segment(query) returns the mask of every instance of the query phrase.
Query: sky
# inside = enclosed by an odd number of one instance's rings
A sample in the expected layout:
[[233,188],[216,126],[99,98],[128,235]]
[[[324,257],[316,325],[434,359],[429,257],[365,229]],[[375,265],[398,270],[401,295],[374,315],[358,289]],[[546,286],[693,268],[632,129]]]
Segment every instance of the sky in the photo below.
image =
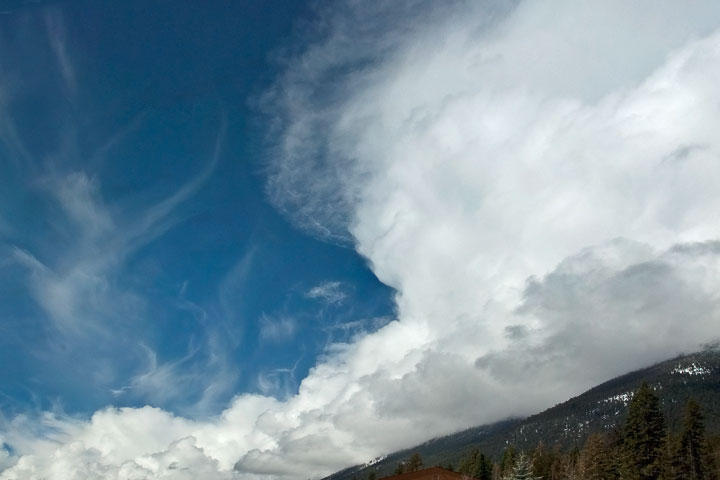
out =
[[714,0],[590,0],[448,1],[412,0],[309,2],[16,0],[0,2],[0,479],[309,479],[471,426],[538,412],[615,376],[720,341],[720,71],[720,5]]

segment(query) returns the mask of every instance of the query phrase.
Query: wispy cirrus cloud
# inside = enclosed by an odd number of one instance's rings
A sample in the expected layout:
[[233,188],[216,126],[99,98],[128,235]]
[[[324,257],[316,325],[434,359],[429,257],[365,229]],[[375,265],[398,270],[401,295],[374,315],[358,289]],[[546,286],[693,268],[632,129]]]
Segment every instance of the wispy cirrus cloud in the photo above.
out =
[[344,290],[344,285],[338,281],[328,281],[319,284],[313,287],[305,293],[306,298],[316,299],[328,305],[341,305],[347,298],[347,294]]
[[268,396],[284,400],[291,398],[297,392],[298,382],[296,375],[297,368],[300,359],[298,359],[291,368],[278,368],[259,372],[257,376],[257,387],[262,395]]
[[[139,346],[153,327],[149,317],[149,299],[142,280],[130,267],[137,254],[186,218],[182,207],[206,184],[220,160],[227,121],[221,114],[215,137],[208,136],[211,146],[209,155],[197,162],[201,169],[176,185],[153,193],[141,192],[109,200],[97,169],[99,163],[135,124],[121,131],[112,133],[89,164],[84,161],[85,144],[77,132],[83,124],[82,109],[72,95],[82,83],[82,71],[76,68],[62,10],[50,7],[38,9],[38,16],[24,12],[21,21],[8,24],[12,35],[0,42],[0,55],[8,65],[0,75],[0,168],[3,187],[0,202],[3,211],[17,212],[0,220],[0,251],[4,268],[13,269],[17,288],[24,284],[29,301],[28,316],[39,331],[34,345],[25,347],[35,361],[61,365],[71,370],[80,368],[99,392],[119,388],[135,376],[134,388],[125,390],[126,398],[150,399],[152,391],[141,386],[173,373],[201,393],[195,396],[197,411],[207,411],[207,406],[228,395],[232,376],[223,358],[225,350],[207,324],[200,325],[194,358],[182,366],[205,364],[211,374],[194,375],[192,368],[180,375],[173,358],[155,365],[153,376],[146,371],[146,352]],[[48,125],[44,135],[22,123],[26,100],[41,91],[43,106]],[[37,54],[18,59],[11,47],[13,38],[33,37],[30,48]],[[27,71],[48,58],[49,74],[38,79],[27,75]],[[171,397],[154,395],[153,400],[162,403]],[[41,26],[38,40],[34,26]],[[30,82],[21,83],[20,78],[32,78]]]
[[48,39],[48,42],[55,56],[58,67],[65,83],[66,88],[73,95],[77,89],[77,84],[75,68],[69,54],[65,29],[64,20],[61,11],[54,9],[47,9],[44,16]]
[[275,343],[285,341],[291,338],[296,332],[298,327],[296,318],[285,315],[272,315],[264,314],[259,318],[260,334],[260,339],[264,341],[275,342]]
[[132,377],[126,385],[111,390],[115,397],[141,398],[153,405],[173,405],[176,412],[192,417],[205,417],[218,411],[219,402],[230,395],[238,377],[239,369],[229,361],[229,353],[225,345],[217,337],[216,332],[210,332],[201,344],[189,346],[185,356],[164,361],[159,361],[157,352],[142,343],[137,347],[146,354],[146,365]]

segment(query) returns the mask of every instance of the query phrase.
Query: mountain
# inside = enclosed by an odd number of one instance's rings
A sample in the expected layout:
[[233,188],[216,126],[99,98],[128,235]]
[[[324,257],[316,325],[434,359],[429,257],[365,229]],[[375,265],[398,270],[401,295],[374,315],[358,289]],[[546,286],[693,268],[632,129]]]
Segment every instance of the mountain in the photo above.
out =
[[525,419],[512,419],[489,425],[476,427],[454,434],[434,439],[414,447],[393,453],[368,464],[351,467],[335,473],[323,480],[366,479],[371,472],[376,472],[377,478],[392,475],[397,464],[416,452],[420,454],[425,465],[458,466],[462,458],[474,447],[498,461],[506,445],[513,445],[522,450],[530,450],[540,443],[550,446],[557,445],[566,450],[582,447],[587,437],[593,433],[610,431],[624,420],[628,404],[634,393],[644,380],[651,385],[659,397],[670,431],[678,431],[687,399],[692,397],[701,405],[708,434],[720,435],[720,349],[713,348],[701,352],[677,357],[621,376],[601,384],[574,398]]

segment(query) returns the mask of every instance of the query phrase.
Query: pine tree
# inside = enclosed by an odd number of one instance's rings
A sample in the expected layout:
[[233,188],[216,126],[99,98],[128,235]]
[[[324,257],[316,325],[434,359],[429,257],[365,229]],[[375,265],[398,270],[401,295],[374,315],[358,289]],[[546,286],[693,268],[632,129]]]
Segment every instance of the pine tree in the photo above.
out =
[[622,479],[627,480],[658,480],[663,473],[663,466],[665,447],[665,424],[664,417],[660,409],[659,400],[647,383],[643,382],[630,403],[628,413],[623,432],[623,472]]
[[693,398],[687,402],[684,420],[683,431],[681,435],[678,447],[677,458],[678,472],[681,478],[689,480],[703,480],[716,479],[711,463],[712,462],[705,435],[704,419],[699,405]]
[[412,454],[406,463],[405,472],[414,472],[423,469],[423,463],[420,454],[416,452],[416,453]]
[[504,450],[502,458],[500,464],[500,472],[501,478],[505,476],[511,471],[516,462],[517,452],[514,446],[511,445]]
[[480,454],[478,448],[473,448],[468,456],[463,458],[459,466],[459,472],[472,476],[473,476],[474,469],[478,458]]
[[618,473],[614,467],[614,457],[609,438],[605,435],[599,434],[595,434],[588,437],[580,454],[579,465],[579,470],[584,480],[610,480],[618,478]]
[[468,456],[463,459],[460,465],[459,471],[465,474],[480,480],[492,480],[493,470],[493,463],[483,454],[476,448],[473,448]]
[[478,459],[475,470],[473,476],[479,480],[492,480],[493,470],[493,463],[483,454],[481,454]]
[[460,466],[458,467],[458,471],[467,475],[472,475],[472,470],[475,463],[475,458],[476,460],[479,454],[480,456],[480,452],[477,448],[473,448],[468,456],[463,458],[460,462]]
[[535,476],[545,478],[551,478],[552,466],[555,460],[556,455],[552,452],[547,450],[541,441],[536,448],[532,455],[532,471]]
[[532,472],[532,465],[529,457],[522,453],[516,456],[517,458],[514,465],[508,475],[503,478],[506,480],[539,480],[539,477],[534,476]]
[[683,466],[681,465],[680,444],[680,438],[669,433],[666,437],[666,449],[665,476],[667,480],[680,480],[684,478],[683,473]]

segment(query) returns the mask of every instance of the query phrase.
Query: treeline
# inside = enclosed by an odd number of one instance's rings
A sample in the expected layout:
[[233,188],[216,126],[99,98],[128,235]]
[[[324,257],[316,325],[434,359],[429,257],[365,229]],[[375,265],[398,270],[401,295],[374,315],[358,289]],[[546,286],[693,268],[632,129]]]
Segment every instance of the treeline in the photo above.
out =
[[464,458],[457,470],[480,480],[514,480],[518,479],[569,480],[720,480],[720,438],[708,439],[705,432],[704,419],[699,404],[691,399],[686,406],[681,432],[674,434],[668,431],[658,398],[648,384],[643,383],[631,400],[625,422],[611,432],[589,436],[583,448],[565,451],[540,444],[531,452],[520,452],[511,446],[506,448],[501,458],[495,462],[476,449]]
[[[712,480],[720,480],[720,436],[708,439],[700,405],[691,399],[687,402],[682,423],[677,432],[671,432],[660,407],[659,399],[647,383],[643,383],[630,402],[625,421],[610,432],[591,435],[582,447],[568,451],[556,446],[549,447],[540,442],[534,449],[523,452],[512,446],[507,447],[500,458],[493,459],[477,449],[468,453],[454,469],[452,465],[441,465],[480,480]],[[408,459],[397,464],[394,474],[416,471],[424,467],[419,454],[415,453]],[[376,480],[377,476],[375,472],[368,474],[368,480]]]

